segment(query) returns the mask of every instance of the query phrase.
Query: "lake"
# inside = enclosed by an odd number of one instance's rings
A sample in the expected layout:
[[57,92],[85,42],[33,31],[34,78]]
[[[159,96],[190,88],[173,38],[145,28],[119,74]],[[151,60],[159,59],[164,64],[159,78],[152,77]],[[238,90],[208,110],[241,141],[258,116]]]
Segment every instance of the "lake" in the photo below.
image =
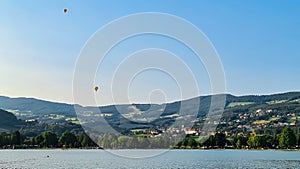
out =
[[[263,150],[265,151],[245,150],[163,150],[113,150],[109,151],[99,150],[60,150],[0,150],[0,168],[52,168],[101,168],[105,169],[120,168],[126,169],[155,168],[162,168],[166,169],[171,168],[243,168],[300,168],[300,151],[287,151]],[[152,157],[144,158],[127,158],[130,157],[135,157],[152,155],[159,154]]]

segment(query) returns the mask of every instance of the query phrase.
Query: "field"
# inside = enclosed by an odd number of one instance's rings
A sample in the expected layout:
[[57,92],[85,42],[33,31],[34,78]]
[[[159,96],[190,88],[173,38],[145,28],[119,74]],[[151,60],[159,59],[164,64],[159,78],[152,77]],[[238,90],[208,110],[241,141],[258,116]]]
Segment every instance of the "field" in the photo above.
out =
[[266,124],[272,122],[270,121],[275,121],[281,119],[277,117],[273,117],[268,120],[258,120],[253,122],[253,124]]
[[207,139],[207,136],[191,136],[191,138],[192,138],[197,142],[199,142],[203,139]]
[[300,116],[294,116],[296,117],[292,117],[291,120],[292,121],[300,120]]
[[278,104],[287,102],[287,100],[276,100],[272,101],[266,103],[268,104]]
[[265,124],[269,122],[270,121],[262,120],[256,120],[258,121],[254,121],[253,124]]
[[252,104],[255,102],[232,102],[226,107],[230,107],[229,108],[231,107],[240,106]]
[[273,117],[269,119],[269,123],[271,121],[275,121],[281,119],[277,117]]

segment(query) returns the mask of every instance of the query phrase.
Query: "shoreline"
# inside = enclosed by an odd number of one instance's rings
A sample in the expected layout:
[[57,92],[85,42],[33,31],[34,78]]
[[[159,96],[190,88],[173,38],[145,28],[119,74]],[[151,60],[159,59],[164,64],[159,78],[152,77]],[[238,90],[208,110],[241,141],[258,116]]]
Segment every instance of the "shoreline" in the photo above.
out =
[[300,151],[300,149],[228,149],[224,148],[224,149],[219,148],[211,149],[200,148],[196,149],[160,149],[112,149],[94,148],[69,148],[65,149],[59,148],[13,148],[8,148],[4,149],[0,149],[0,152],[4,150],[61,150],[65,151],[72,150],[98,150],[111,151],[115,151],[132,150],[170,150],[189,151],[206,150],[204,151],[217,150],[224,150],[245,151],[284,151],[295,152]]

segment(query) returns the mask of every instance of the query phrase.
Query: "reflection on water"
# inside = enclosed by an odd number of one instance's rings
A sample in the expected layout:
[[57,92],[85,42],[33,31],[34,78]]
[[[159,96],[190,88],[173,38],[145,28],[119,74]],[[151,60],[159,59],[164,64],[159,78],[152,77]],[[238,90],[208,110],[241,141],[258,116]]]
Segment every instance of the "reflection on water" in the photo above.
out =
[[[300,151],[275,151],[271,150],[263,151],[225,150],[171,150],[161,155],[149,158],[136,159],[126,158],[114,155],[114,153],[108,152],[101,150],[0,150],[0,168],[103,168],[107,169],[114,168],[183,168],[300,168]],[[111,150],[114,151],[122,151],[123,154],[127,152],[136,154],[140,153],[141,155],[149,153],[149,151],[159,151],[157,150]]]

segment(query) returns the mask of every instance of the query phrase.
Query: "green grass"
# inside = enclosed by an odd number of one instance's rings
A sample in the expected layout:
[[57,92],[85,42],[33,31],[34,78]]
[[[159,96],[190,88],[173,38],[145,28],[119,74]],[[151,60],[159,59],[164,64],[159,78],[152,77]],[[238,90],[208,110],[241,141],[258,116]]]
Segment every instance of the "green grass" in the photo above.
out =
[[175,114],[177,113],[174,114],[163,116],[165,118],[170,118],[179,117],[179,114]]
[[281,119],[277,117],[273,117],[268,120],[257,120],[252,123],[255,124],[266,124],[272,122],[270,121],[275,121]]
[[253,124],[264,124],[269,123],[269,121],[263,120],[256,120],[258,121],[254,121]]
[[12,113],[19,113],[19,110],[6,109],[8,110],[5,111]]
[[129,131],[133,132],[141,132],[145,130],[146,129],[134,129]]
[[289,118],[293,121],[296,121],[297,119],[300,120],[300,116],[297,116]]
[[189,136],[192,138],[197,142],[201,142],[199,141],[206,138],[209,136]]
[[76,121],[78,119],[75,117],[71,117],[73,118],[67,118],[64,120],[69,121]]
[[291,100],[290,102],[300,102],[300,99],[293,99],[295,100]]
[[287,100],[276,100],[272,101],[266,103],[268,104],[278,104],[287,102]]
[[275,121],[281,119],[277,117],[273,117],[268,120],[269,121]]
[[65,116],[63,115],[56,115],[56,117],[50,117],[51,119],[56,120],[60,120],[65,118]]
[[240,106],[252,104],[254,104],[254,102],[232,102],[226,107],[231,107]]
[[139,137],[150,137],[150,134],[137,134],[134,136]]
[[71,122],[75,124],[81,124],[79,120],[77,118],[73,117],[74,118],[66,118],[65,121],[67,121]]

